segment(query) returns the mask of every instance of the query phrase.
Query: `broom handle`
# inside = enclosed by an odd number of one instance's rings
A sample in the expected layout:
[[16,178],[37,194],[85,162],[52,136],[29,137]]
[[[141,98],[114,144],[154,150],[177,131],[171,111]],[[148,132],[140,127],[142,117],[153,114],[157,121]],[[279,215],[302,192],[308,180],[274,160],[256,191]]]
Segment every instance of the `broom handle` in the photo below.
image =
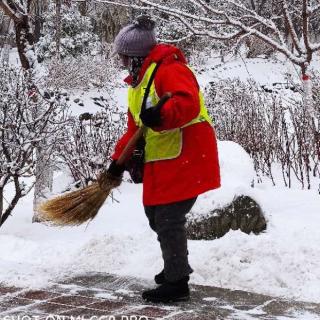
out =
[[141,137],[143,136],[143,132],[145,127],[144,126],[140,128],[139,128],[131,138],[128,142],[117,161],[116,162],[117,165],[124,165],[130,156],[133,150],[132,150],[137,143],[140,138]]
[[[123,151],[117,161],[116,164],[121,166],[124,165],[132,153],[134,148],[138,141],[143,135],[143,133],[146,128],[143,124],[135,133],[131,138],[125,147]],[[168,99],[172,97],[172,93],[170,92],[166,92],[160,99],[157,105],[157,106],[161,108],[165,103]]]

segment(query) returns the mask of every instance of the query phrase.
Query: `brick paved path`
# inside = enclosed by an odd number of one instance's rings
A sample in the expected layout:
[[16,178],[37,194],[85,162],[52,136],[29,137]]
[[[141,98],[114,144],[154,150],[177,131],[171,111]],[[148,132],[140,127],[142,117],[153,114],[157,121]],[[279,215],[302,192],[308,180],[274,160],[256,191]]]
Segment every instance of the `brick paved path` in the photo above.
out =
[[140,297],[141,291],[147,287],[153,286],[153,282],[147,282],[132,278],[121,278],[106,274],[98,273],[73,277],[56,283],[44,290],[34,290],[3,286],[0,285],[0,319],[9,320],[17,319],[24,320],[55,320],[77,319],[108,320],[151,320],[155,319],[188,320],[193,319],[202,320],[229,319],[227,320],[274,319],[284,320],[295,319],[310,319],[315,320],[320,319],[320,304],[296,302],[279,299],[263,295],[254,294],[241,291],[234,291],[215,287],[191,286],[192,297],[190,302],[170,305],[156,305],[145,303]]

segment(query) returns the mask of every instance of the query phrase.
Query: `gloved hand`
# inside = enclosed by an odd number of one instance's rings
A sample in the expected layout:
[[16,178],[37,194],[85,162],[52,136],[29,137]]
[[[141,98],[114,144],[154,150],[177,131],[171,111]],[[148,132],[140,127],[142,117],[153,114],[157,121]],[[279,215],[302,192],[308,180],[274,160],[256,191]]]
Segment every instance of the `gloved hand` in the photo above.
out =
[[162,124],[161,113],[161,109],[168,99],[172,97],[172,94],[169,92],[164,94],[156,105],[147,109],[143,108],[142,109],[140,114],[140,118],[143,124],[148,127],[150,128],[159,126]]
[[118,165],[114,159],[107,170],[102,172],[98,177],[97,180],[101,189],[105,191],[109,191],[110,189],[118,187],[121,184],[122,180],[122,176],[125,169],[126,168],[122,165]]
[[117,164],[117,160],[113,160],[109,166],[107,170],[108,173],[115,177],[121,177],[123,173],[125,170],[125,166],[123,165],[119,165]]

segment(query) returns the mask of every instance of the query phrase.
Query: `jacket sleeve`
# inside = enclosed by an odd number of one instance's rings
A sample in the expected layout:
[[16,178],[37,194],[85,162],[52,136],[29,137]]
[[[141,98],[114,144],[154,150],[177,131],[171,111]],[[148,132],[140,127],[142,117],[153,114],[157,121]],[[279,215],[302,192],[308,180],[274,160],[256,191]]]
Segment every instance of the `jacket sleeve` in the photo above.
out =
[[153,129],[157,131],[168,130],[181,127],[188,123],[198,115],[200,111],[199,90],[199,86],[193,72],[184,64],[180,62],[175,62],[170,64],[161,66],[158,71],[155,77],[155,84],[157,95],[160,97],[167,92],[171,92],[173,95],[164,105],[161,110],[162,126]]
[[115,149],[115,150],[112,156],[111,156],[113,160],[117,160],[120,156],[125,147],[130,139],[138,129],[130,112],[131,111],[128,111],[127,130],[124,134],[118,141],[116,144]]

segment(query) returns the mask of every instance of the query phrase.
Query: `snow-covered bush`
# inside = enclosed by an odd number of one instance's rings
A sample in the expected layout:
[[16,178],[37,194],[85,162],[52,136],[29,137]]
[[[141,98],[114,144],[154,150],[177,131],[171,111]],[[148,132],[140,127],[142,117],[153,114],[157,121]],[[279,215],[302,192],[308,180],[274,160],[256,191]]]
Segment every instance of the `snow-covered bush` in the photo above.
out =
[[[93,31],[93,25],[91,19],[85,16],[82,16],[75,5],[70,6],[62,5],[61,19],[60,52],[60,57],[63,58],[70,56],[75,57],[82,54],[91,55],[95,55],[100,51],[100,46],[98,36]],[[48,59],[56,55],[57,46],[56,43],[56,14],[54,5],[52,3],[44,16],[44,23],[41,37],[37,45],[37,54],[39,59],[42,60]]]
[[310,108],[304,104],[302,97],[289,99],[282,94],[272,93],[264,91],[258,84],[251,80],[245,83],[237,80],[224,80],[217,83],[211,83],[206,89],[206,96],[208,108],[215,121],[215,125],[220,140],[232,140],[243,146],[253,159],[259,182],[262,175],[268,176],[275,185],[275,166],[280,166],[285,186],[291,187],[294,179],[298,181],[302,188],[312,188],[312,177],[320,179],[320,97],[317,85],[320,81],[315,80],[313,99],[312,101],[314,113],[310,113]]
[[126,124],[126,114],[123,112],[111,102],[102,97],[94,99],[97,105],[101,106],[101,111],[95,114],[87,113],[82,114],[79,118],[74,117],[70,119],[69,125],[65,127],[65,135],[67,143],[60,145],[59,151],[62,164],[67,167],[73,178],[77,186],[85,186],[91,181],[95,180],[97,173],[107,166],[110,161],[110,156],[113,151],[115,143],[123,132]]
[[106,60],[96,57],[94,58],[86,56],[80,56],[76,58],[70,57],[64,60],[58,62],[52,61],[47,64],[48,73],[46,79],[46,85],[51,88],[62,88],[67,90],[76,89],[82,89],[84,90],[92,88],[105,88],[109,87],[113,88],[119,71],[117,66],[112,59],[106,59]]
[[253,37],[247,37],[244,42],[247,50],[246,55],[247,58],[255,58],[260,56],[269,57],[275,52],[274,48],[270,46],[263,41],[259,39],[257,39]]
[[[25,196],[34,186],[36,174],[36,170],[39,163],[46,164],[50,163],[56,154],[56,150],[57,145],[62,143],[63,136],[62,135],[63,129],[66,122],[67,110],[63,97],[58,93],[41,93],[33,83],[33,79],[32,74],[1,65],[0,68],[0,226],[5,222],[21,198]],[[7,194],[6,192],[9,185],[13,185],[14,191]],[[28,178],[28,184],[25,183],[25,178]],[[37,172],[37,178],[39,178],[39,172]]]

